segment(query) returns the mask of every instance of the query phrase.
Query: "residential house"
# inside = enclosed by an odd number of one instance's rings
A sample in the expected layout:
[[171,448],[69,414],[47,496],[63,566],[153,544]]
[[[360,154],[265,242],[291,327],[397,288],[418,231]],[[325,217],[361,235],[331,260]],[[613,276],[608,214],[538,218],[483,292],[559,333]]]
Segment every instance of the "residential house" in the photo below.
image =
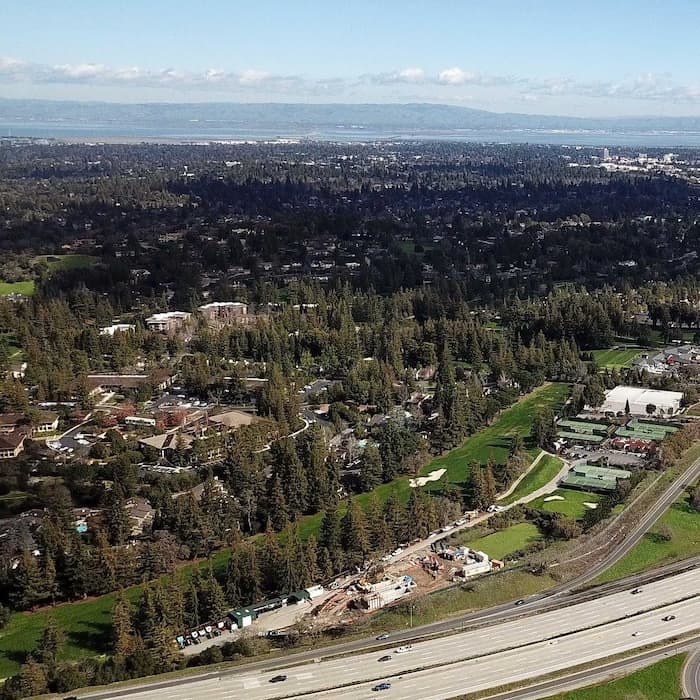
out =
[[260,317],[249,312],[249,306],[241,302],[212,302],[199,307],[199,311],[211,328],[218,329],[231,325],[247,325],[255,323]]
[[12,432],[6,432],[0,433],[0,459],[12,459],[18,457],[24,449],[24,443],[27,436],[25,432],[16,430]]
[[146,319],[145,323],[149,330],[166,333],[172,335],[184,330],[189,323],[191,318],[191,314],[187,312],[175,311],[170,312],[156,313]]

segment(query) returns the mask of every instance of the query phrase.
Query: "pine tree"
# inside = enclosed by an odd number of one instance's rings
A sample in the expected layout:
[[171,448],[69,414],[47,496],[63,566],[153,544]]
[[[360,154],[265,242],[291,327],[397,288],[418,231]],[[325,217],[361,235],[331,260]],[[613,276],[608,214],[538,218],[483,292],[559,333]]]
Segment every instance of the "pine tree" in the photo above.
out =
[[494,466],[493,461],[490,457],[483,470],[484,497],[487,507],[495,502],[496,498],[496,485],[494,475]]
[[57,625],[53,618],[49,618],[46,626],[43,631],[36,653],[37,660],[42,664],[48,667],[52,667],[56,664],[58,656],[65,640],[65,635]]
[[389,549],[391,545],[391,540],[388,527],[380,504],[376,494],[372,493],[368,500],[365,512],[369,545],[372,551],[383,552]]
[[472,462],[469,468],[469,478],[471,497],[471,501],[474,508],[483,509],[489,505],[487,500],[483,473],[481,467],[478,463]]
[[383,512],[392,546],[396,548],[405,538],[407,529],[406,522],[406,512],[401,502],[396,490],[392,490],[385,502]]
[[127,658],[135,651],[136,645],[135,634],[132,622],[132,613],[131,606],[124,595],[123,591],[120,591],[117,596],[117,601],[113,610],[112,617],[112,649],[116,659],[123,660]]
[[342,569],[343,557],[341,535],[340,517],[336,506],[333,505],[325,511],[321,524],[319,534],[319,546],[320,550],[326,550],[330,559],[333,570],[337,572]]
[[48,678],[47,669],[30,655],[27,660],[21,667],[19,675],[19,682],[21,697],[26,697],[45,694],[48,689]]
[[271,478],[268,498],[269,506],[268,514],[275,530],[279,532],[287,527],[290,521],[289,514],[289,510],[281,480],[278,474]]
[[362,565],[369,550],[368,537],[367,537],[365,517],[363,512],[356,500],[350,499],[347,509],[341,521],[341,541],[344,552],[347,565],[352,567]]
[[363,491],[371,491],[382,483],[382,476],[383,470],[381,458],[379,451],[373,443],[366,447],[361,458],[360,467],[360,486]]
[[30,552],[25,550],[22,555],[16,567],[11,571],[9,585],[9,599],[14,608],[20,610],[27,609],[41,600],[44,595],[44,584],[43,577],[36,559]]
[[130,522],[128,513],[126,509],[124,496],[120,486],[116,482],[108,492],[106,498],[106,506],[104,512],[105,528],[110,544],[115,545],[120,545],[125,543],[130,533]]

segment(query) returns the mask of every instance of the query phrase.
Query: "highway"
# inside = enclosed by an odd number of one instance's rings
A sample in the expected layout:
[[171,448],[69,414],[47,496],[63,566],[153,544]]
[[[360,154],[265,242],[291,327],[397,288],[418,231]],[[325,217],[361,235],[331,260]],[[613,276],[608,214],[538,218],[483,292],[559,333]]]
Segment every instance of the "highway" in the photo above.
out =
[[[700,571],[694,569],[645,586],[639,594],[633,595],[629,589],[523,619],[504,622],[443,637],[413,643],[410,652],[395,654],[395,646],[351,656],[285,666],[291,660],[279,659],[275,668],[251,671],[249,667],[215,676],[154,684],[136,689],[82,695],[91,699],[122,698],[126,700],[191,700],[204,697],[215,699],[246,696],[246,700],[266,700],[285,697],[364,698],[373,696],[372,686],[386,678],[393,686],[380,697],[415,697],[427,700],[453,697],[461,693],[524,680],[633,649],[696,630],[700,625]],[[270,678],[279,673],[287,674],[287,681],[270,684]],[[391,661],[379,662],[379,657],[391,655]],[[666,616],[674,616],[668,622],[661,619]]]
[[[648,587],[650,581],[700,566],[700,556],[648,572],[644,572],[624,580],[585,591],[576,591],[628,553],[685,488],[700,476],[700,459],[689,467],[680,479],[672,484],[658,501],[645,514],[614,551],[601,562],[583,575],[550,591],[527,598],[525,604],[517,608],[511,603],[502,604],[485,610],[469,613],[459,617],[391,634],[391,643],[398,644],[408,641],[416,642],[432,635],[444,635],[509,620],[522,619],[524,615],[543,614],[547,611],[568,610],[568,606],[621,590],[628,591],[639,584]],[[255,661],[236,670],[224,672],[221,682],[217,674],[208,673],[175,681],[166,681],[143,687],[149,691],[148,697],[171,697],[171,691],[177,688],[189,688],[194,684],[205,683],[214,679],[218,683],[226,683],[232,673],[241,678],[244,673],[261,673],[274,671],[285,665],[308,663],[321,656],[358,654],[374,649],[378,654],[386,643],[364,638],[319,649],[301,652],[283,657]],[[80,696],[105,700],[119,697],[144,699],[144,694],[133,690],[125,691],[114,690],[108,694],[100,693]],[[186,694],[182,696],[173,695],[171,699],[201,696]],[[163,696],[150,695],[168,689]],[[568,666],[576,665],[577,661],[573,658]],[[448,641],[454,639],[454,635],[446,637]],[[307,667],[301,674],[310,673]],[[283,684],[288,688],[289,680]]]
[[593,668],[572,672],[558,678],[536,682],[519,689],[489,694],[486,700],[538,700],[553,695],[572,691],[576,689],[609,682],[663,660],[668,657],[694,650],[700,641],[700,637],[689,640],[678,642],[648,651],[643,652],[607,663],[598,664]]
[[688,487],[700,477],[700,458],[691,465],[679,479],[675,481],[648,511],[641,517],[636,525],[624,538],[619,545],[610,554],[579,577],[568,582],[565,587],[566,590],[573,590],[593,580],[630,552],[654,524],[683,492]]
[[684,668],[682,681],[683,691],[686,696],[695,700],[700,700],[700,646],[696,646],[696,648],[689,654]]

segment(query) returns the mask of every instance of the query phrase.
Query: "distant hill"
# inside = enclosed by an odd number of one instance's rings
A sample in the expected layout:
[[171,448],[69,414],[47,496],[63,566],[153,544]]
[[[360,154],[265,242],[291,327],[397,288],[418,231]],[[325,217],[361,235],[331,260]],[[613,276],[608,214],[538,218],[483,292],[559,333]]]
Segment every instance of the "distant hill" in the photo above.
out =
[[5,124],[34,122],[81,125],[128,125],[159,126],[197,129],[196,125],[214,128],[250,128],[310,131],[324,129],[410,130],[416,132],[467,130],[570,130],[619,132],[638,131],[700,132],[700,117],[655,117],[589,118],[490,112],[457,106],[421,103],[409,104],[294,104],[274,103],[252,104],[228,103],[167,103],[121,104],[114,103],[0,99],[0,121]]

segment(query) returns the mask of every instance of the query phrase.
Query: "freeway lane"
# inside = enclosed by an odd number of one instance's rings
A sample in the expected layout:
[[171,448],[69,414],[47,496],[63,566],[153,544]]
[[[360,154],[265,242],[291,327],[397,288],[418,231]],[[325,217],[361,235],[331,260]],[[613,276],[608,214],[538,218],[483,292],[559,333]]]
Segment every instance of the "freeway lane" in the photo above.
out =
[[649,666],[671,656],[692,651],[696,648],[700,640],[696,638],[691,640],[679,642],[657,649],[640,653],[633,656],[596,666],[596,668],[573,672],[560,678],[536,682],[524,688],[490,695],[484,700],[536,700],[576,689],[608,682]]
[[684,667],[682,683],[685,695],[695,700],[700,700],[700,646],[690,653]]
[[604,559],[580,576],[566,584],[564,590],[573,590],[593,580],[621,559],[633,549],[653,525],[682,493],[689,486],[700,477],[700,458],[691,465],[681,477],[672,484],[658,501],[642,516],[634,528],[624,538],[620,545]]
[[[550,672],[531,662],[533,658],[554,659],[558,664],[564,660],[563,650],[571,649],[571,639],[576,639],[594,659],[697,628],[700,622],[700,571],[693,570],[646,586],[640,594],[634,596],[627,590],[565,608],[540,614],[534,617],[497,624],[489,627],[415,643],[409,652],[402,654],[389,653],[393,660],[379,663],[378,657],[387,652],[373,652],[286,668],[287,681],[282,684],[270,684],[269,679],[274,673],[268,670],[252,672],[245,668],[236,673],[196,680],[187,679],[167,687],[148,686],[139,689],[84,696],[91,698],[127,698],[137,700],[187,700],[203,697],[214,699],[244,695],[247,700],[262,700],[303,693],[318,693],[331,686],[377,681],[385,674],[396,677],[416,669],[440,666],[429,672],[411,673],[416,682],[433,682],[438,677],[452,693],[454,672],[467,664],[470,670],[479,669],[487,688],[492,679],[493,663],[490,659],[497,659],[501,669],[504,663],[519,671],[537,671],[523,678]],[[562,668],[579,662],[584,649],[579,649],[576,655],[569,656]],[[346,688],[344,697],[356,697],[349,692],[362,692],[359,685],[358,690]],[[611,652],[606,645],[613,638],[618,646]],[[671,622],[660,621],[664,615],[676,615]],[[640,630],[641,636],[633,637],[632,632]],[[626,631],[626,636],[615,631],[619,628]],[[497,679],[491,685],[501,685]]]
[[[688,614],[683,620],[679,617],[666,627],[658,623],[658,617],[652,613],[622,622],[608,625],[604,628],[577,633],[560,639],[553,646],[547,642],[462,662],[435,670],[426,670],[386,678],[392,685],[390,690],[383,692],[381,697],[390,700],[413,697],[422,700],[448,700],[459,695],[505,684],[519,682],[567,668],[573,663],[588,663],[681,633],[690,631],[697,627],[700,613],[700,601],[696,601],[685,608]],[[302,694],[299,698],[319,700],[323,699],[364,700],[377,695],[371,691],[376,682],[367,682],[351,688]],[[639,631],[640,637],[632,636]],[[224,697],[213,695],[218,700]]]

